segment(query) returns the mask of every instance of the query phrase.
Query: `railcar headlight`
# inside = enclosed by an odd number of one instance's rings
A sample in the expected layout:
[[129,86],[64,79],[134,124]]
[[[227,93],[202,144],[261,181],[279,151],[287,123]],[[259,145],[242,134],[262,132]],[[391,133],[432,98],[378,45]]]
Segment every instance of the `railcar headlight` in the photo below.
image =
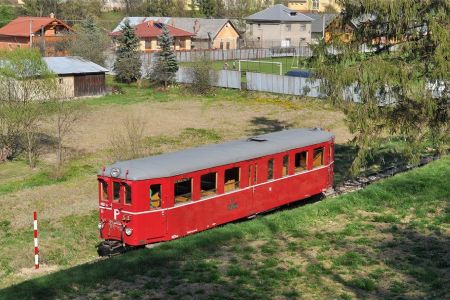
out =
[[104,228],[104,222],[99,222],[98,225],[98,229],[101,230]]
[[131,236],[133,230],[131,229],[133,228],[130,228],[126,227],[125,229],[125,233],[127,236]]
[[112,177],[117,177],[119,176],[121,171],[120,170],[119,168],[112,168],[110,174]]

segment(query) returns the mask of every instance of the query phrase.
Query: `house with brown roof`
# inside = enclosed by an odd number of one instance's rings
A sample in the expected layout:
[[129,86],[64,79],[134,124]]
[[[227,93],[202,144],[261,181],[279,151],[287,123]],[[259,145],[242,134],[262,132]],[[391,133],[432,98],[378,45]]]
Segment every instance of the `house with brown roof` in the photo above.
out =
[[129,22],[132,27],[136,27],[140,24],[152,21],[169,25],[193,33],[191,48],[192,50],[207,49],[221,49],[226,50],[238,48],[239,40],[241,37],[239,32],[233,23],[228,19],[187,18],[183,17],[158,17],[152,16],[148,17],[125,17],[112,32],[120,31],[125,22]]
[[[158,39],[162,34],[162,29],[164,25],[167,28],[174,41],[174,50],[178,51],[191,50],[191,39],[195,34],[179,28],[159,22],[151,21],[146,21],[133,27],[137,36],[140,40],[140,50],[144,52],[152,52],[161,50],[158,44]],[[123,31],[115,31],[110,34],[113,38],[121,35]]]
[[50,17],[18,17],[0,29],[0,49],[6,49],[25,48],[33,46],[38,46],[45,50],[47,55],[52,52],[57,52],[56,46],[58,42],[62,42],[73,30],[69,25],[51,15]]

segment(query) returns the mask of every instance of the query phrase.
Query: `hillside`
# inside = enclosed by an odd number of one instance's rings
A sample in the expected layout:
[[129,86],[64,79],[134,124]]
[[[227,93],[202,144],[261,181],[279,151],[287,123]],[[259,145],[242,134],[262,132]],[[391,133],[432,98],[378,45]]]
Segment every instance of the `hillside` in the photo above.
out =
[[135,251],[121,256],[73,267],[27,281],[0,291],[0,299],[74,297],[129,299],[175,298],[192,299],[204,298],[227,299],[235,298],[256,299],[289,298],[338,298],[342,299],[363,298],[450,298],[450,282],[450,157],[447,156],[422,168],[401,174],[372,185],[361,191],[322,201],[309,200],[307,204],[287,207],[250,221],[238,222],[152,248]]

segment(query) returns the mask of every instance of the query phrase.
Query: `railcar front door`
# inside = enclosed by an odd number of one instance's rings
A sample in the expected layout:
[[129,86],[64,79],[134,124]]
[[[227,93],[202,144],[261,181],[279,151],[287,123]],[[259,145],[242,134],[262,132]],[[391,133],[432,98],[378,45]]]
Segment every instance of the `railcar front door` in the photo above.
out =
[[144,222],[146,222],[145,226],[147,233],[147,238],[149,240],[161,237],[165,235],[167,231],[167,210],[164,204],[166,197],[165,191],[160,183],[152,183],[149,188],[150,208],[150,212],[144,215],[145,217]]

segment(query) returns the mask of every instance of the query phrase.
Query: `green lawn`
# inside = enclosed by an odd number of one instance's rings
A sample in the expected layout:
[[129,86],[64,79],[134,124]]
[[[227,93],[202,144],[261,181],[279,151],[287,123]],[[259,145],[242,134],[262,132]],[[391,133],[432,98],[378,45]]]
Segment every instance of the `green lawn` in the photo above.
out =
[[[150,298],[267,299],[279,298],[298,299],[351,299],[355,298],[442,299],[450,297],[450,171],[450,157],[447,156],[424,167],[382,181],[357,192],[317,202],[313,198],[304,205],[293,205],[250,221],[238,222],[161,245],[157,248],[134,251],[121,256],[82,265],[32,279],[0,291],[0,299],[86,297],[96,299],[134,299],[146,296]],[[95,239],[96,212],[83,217],[67,218],[62,228],[53,228],[53,236],[63,235],[70,239],[79,239],[80,243],[92,243]],[[54,251],[56,256],[65,251],[71,251],[76,255],[76,248],[62,245],[60,251]],[[6,242],[13,242],[14,238],[10,237]]]
[[[249,61],[241,61],[241,71],[245,71],[263,73],[273,74],[280,75],[280,62],[282,67],[281,73],[284,75],[287,71],[300,69],[303,70],[307,70],[305,58],[299,57],[280,57],[276,58],[268,58],[254,59]],[[227,64],[228,70],[239,70],[239,60],[229,60],[227,61],[214,61],[210,62],[214,70],[220,70],[225,69]],[[192,63],[183,63],[182,66],[188,66]],[[274,62],[278,64],[266,63],[263,62]]]

